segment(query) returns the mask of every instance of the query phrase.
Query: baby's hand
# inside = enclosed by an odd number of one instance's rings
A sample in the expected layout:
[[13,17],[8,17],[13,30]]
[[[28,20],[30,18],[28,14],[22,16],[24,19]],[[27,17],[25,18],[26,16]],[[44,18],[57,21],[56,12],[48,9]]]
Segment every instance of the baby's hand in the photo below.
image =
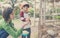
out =
[[25,18],[27,19],[25,20],[30,22],[31,21],[30,18]]
[[22,24],[22,28],[23,28],[29,23],[31,22],[27,21]]

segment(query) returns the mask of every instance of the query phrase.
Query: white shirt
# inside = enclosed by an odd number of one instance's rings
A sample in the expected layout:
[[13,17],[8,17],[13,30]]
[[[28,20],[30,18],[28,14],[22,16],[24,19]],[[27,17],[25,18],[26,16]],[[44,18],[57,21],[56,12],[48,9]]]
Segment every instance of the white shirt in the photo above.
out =
[[[28,13],[24,13],[24,18],[26,18],[30,17]],[[28,23],[24,28],[25,29],[30,28],[30,25],[32,24]]]

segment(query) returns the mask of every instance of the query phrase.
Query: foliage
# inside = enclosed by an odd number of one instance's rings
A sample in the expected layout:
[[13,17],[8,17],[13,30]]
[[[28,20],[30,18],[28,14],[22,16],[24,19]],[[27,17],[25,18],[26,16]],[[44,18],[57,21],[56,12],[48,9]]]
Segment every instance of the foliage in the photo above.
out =
[[0,7],[0,15],[2,15],[2,9]]
[[60,16],[59,15],[54,17],[57,19],[60,19]]
[[0,19],[2,19],[2,15],[0,15]]
[[3,2],[5,0],[0,0],[0,2]]
[[60,13],[60,8],[55,9],[57,10],[57,13]]
[[14,6],[17,1],[18,0],[11,0],[12,6],[14,9]]
[[18,16],[20,12],[20,9],[18,7],[14,10],[15,14],[15,18],[20,18]]
[[31,17],[33,17],[34,11],[34,9],[32,8],[30,8],[29,11]]
[[58,14],[60,12],[60,8],[53,8],[55,9],[51,9],[50,12],[54,12],[55,14],[56,10]]
[[15,11],[15,15],[18,15],[20,11],[21,10],[17,9]]
[[39,17],[39,13],[35,13],[35,16],[36,18]]
[[[47,11],[46,15],[51,15],[53,13],[60,13],[60,8],[58,7],[59,8],[54,8],[53,10],[53,8],[48,11]],[[56,19],[60,19],[60,15],[57,15],[53,17]],[[45,17],[48,18],[50,16]]]
[[49,19],[50,20],[54,18],[51,16],[46,16],[45,20],[46,18],[48,20]]

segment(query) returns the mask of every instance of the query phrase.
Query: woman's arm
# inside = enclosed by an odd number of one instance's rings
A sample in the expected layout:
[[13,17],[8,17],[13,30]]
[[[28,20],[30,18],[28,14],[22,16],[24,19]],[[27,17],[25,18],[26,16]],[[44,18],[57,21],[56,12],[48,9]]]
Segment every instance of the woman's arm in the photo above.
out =
[[20,36],[22,32],[21,30],[23,30],[23,29],[29,22],[28,21],[26,22],[23,24],[21,25],[23,26],[20,31],[20,28],[17,32],[18,36]]
[[13,28],[9,26],[10,25],[6,23],[1,26],[10,34],[8,35],[10,35],[14,37],[17,37],[21,35],[22,33],[22,31],[26,24],[30,23],[29,22],[26,22],[26,23],[22,25],[24,26],[20,27],[22,28],[17,31],[13,30]]
[[14,37],[17,37],[17,35],[15,31],[14,32],[13,28],[6,24],[2,26],[6,31],[7,33],[8,31],[8,34]]

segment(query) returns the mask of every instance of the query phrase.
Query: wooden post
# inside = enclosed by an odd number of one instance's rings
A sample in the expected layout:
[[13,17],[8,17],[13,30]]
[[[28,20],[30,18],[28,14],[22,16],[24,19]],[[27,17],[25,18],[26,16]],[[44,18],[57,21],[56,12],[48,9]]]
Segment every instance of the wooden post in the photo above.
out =
[[34,14],[34,27],[35,25],[35,19],[36,7],[36,0],[35,0],[35,4],[34,9],[35,7]]
[[38,30],[38,38],[42,38],[42,33],[41,32],[42,26],[41,28],[42,24],[42,0],[40,0],[40,8],[39,15],[39,19]]
[[[42,33],[43,25],[45,25],[45,19],[46,7],[46,0],[44,0],[44,2],[41,0],[40,1],[40,7],[39,16],[39,20],[38,31],[38,38],[42,38]],[[43,4],[43,8],[42,6]],[[42,2],[43,2],[43,3],[42,4]]]

